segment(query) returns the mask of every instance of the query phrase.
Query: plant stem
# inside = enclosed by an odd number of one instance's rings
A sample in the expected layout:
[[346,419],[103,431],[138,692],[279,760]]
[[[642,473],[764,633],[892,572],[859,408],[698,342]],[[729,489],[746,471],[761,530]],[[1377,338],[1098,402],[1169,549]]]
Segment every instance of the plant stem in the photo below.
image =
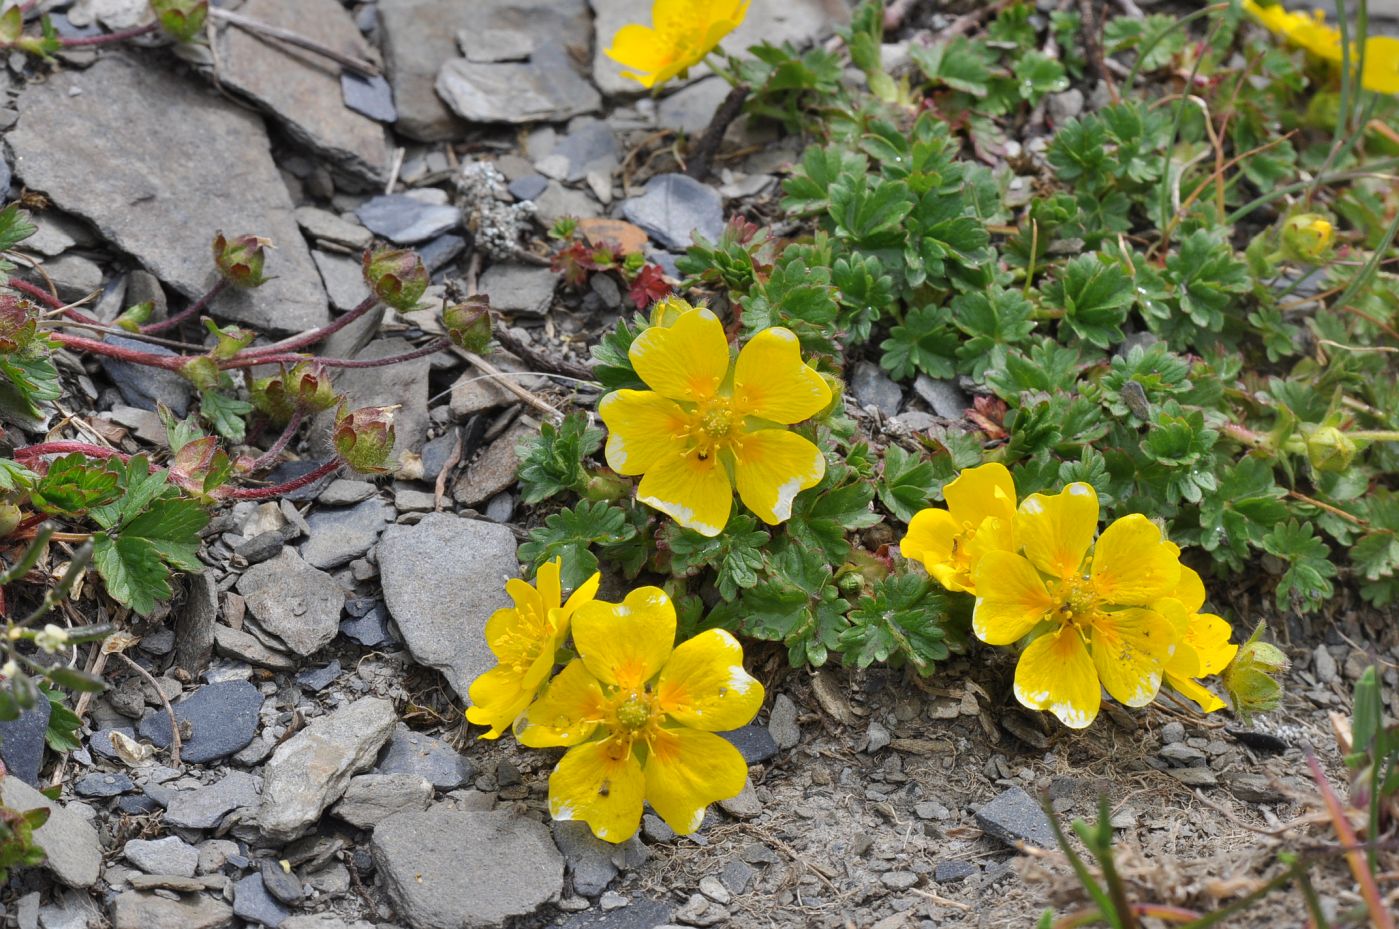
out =
[[751,90],[746,84],[731,82],[732,88],[715,112],[706,130],[694,146],[686,171],[687,175],[694,179],[702,181],[708,178],[713,158],[722,142],[725,132],[742,111],[743,106]]
[[55,296],[42,288],[18,278],[12,277],[8,279],[8,286],[38,300],[53,309],[62,310],[67,317],[75,321],[87,324],[102,325],[99,321],[66,304]]
[[236,488],[227,496],[231,499],[240,500],[255,500],[278,496],[307,486],[337,471],[344,464],[338,457],[326,462],[312,471],[295,479],[273,486],[254,488]]
[[286,447],[303,421],[304,415],[300,409],[294,411],[282,433],[268,450],[254,461],[250,469],[252,471],[258,471],[270,465]]
[[319,329],[286,339],[277,343],[252,349],[239,354],[243,357],[269,355],[294,351],[314,345],[344,328],[375,307],[378,303],[378,297],[371,295],[350,311],[335,321]]
[[168,699],[150,672],[131,659],[123,652],[114,652],[130,667],[146,680],[155,691],[162,704],[170,722],[171,730],[171,738],[169,752],[170,767],[177,769],[181,767],[182,740],[179,731],[179,722]]
[[60,46],[65,48],[98,46],[127,40],[156,32],[159,28],[159,23],[153,22],[143,26],[135,27],[125,30],[94,36],[65,38],[61,37],[58,39]]
[[79,453],[93,458],[104,459],[117,458],[127,462],[130,456],[115,450],[89,443],[72,440],[57,440],[23,447],[14,450],[13,457],[17,460],[23,459],[34,460],[45,455]]
[[141,332],[151,334],[165,331],[179,325],[185,320],[203,311],[227,286],[227,279],[221,278],[206,293],[180,312],[162,321],[139,327]]
[[188,356],[161,356],[122,347],[93,339],[56,332],[49,332],[48,336],[65,347],[78,349],[142,365],[179,371],[187,360]]
[[350,359],[316,358],[301,354],[238,355],[219,363],[221,369],[235,369],[267,364],[294,364],[305,361],[314,360],[316,364],[331,368],[364,368],[388,366],[437,353],[450,347],[451,343],[447,337],[440,337],[416,349],[396,355],[373,359]]

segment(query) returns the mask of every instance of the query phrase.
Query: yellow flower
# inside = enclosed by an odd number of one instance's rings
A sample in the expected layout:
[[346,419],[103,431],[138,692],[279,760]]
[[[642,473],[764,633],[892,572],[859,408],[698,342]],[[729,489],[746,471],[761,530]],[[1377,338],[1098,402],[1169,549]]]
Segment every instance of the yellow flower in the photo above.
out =
[[519,579],[507,580],[506,589],[515,606],[495,611],[487,621],[485,635],[488,645],[498,660],[497,666],[477,677],[469,687],[468,696],[472,704],[465,712],[469,722],[492,727],[481,738],[495,739],[508,730],[535,697],[554,666],[556,653],[568,634],[570,620],[577,609],[596,595],[601,575],[596,573],[583,584],[561,605],[561,559],[555,559],[540,566],[534,587]]
[[948,509],[924,509],[915,514],[900,545],[902,557],[921,561],[932,577],[949,590],[975,593],[974,571],[982,555],[991,550],[1014,551],[1013,521],[1016,509],[1016,493],[1012,476],[1006,467],[998,463],[989,463],[964,471],[942,489]]
[[1013,689],[1020,702],[1031,709],[1049,710],[1071,728],[1086,728],[1098,714],[1102,688],[1124,705],[1141,707],[1155,698],[1178,634],[1170,621],[1150,606],[1176,589],[1180,578],[1179,549],[1163,537],[1159,528],[1141,513],[1115,519],[1093,543],[1099,515],[1097,494],[1089,484],[1071,483],[1058,495],[1033,494],[1020,505],[1013,529],[1025,555],[993,550],[983,555],[974,574],[978,596],[972,617],[976,636],[992,645],[1007,645],[1038,633],[1019,657]]
[[530,747],[570,747],[548,781],[550,810],[554,819],[586,821],[597,838],[620,843],[636,833],[646,801],[676,833],[687,834],[699,828],[708,804],[739,794],[748,775],[743,757],[733,745],[715,733],[747,725],[764,700],[763,686],[743,670],[741,645],[727,631],[711,629],[673,648],[677,620],[672,602],[661,589],[646,586],[630,593],[621,604],[593,601],[577,611],[572,634],[579,657],[559,674],[516,726],[519,742]]
[[648,89],[662,84],[697,64],[744,20],[750,0],[654,0],[652,7],[652,27],[629,23],[617,31],[610,47],[605,52],[611,59],[634,71],[621,71],[622,76],[636,80]]
[[672,517],[677,523],[711,537],[719,534],[729,519],[734,485],[745,505],[770,526],[789,519],[796,494],[818,483],[824,475],[825,461],[815,444],[781,427],[807,419],[829,404],[831,392],[821,375],[802,361],[797,338],[788,328],[762,329],[744,346],[731,366],[729,345],[721,323],[708,309],[698,308],[682,314],[670,326],[646,328],[633,342],[628,355],[638,375],[652,390],[618,390],[603,398],[598,410],[609,431],[605,452],[609,467],[624,475],[644,475],[638,488],[638,500]]
[[[1323,11],[1315,10],[1310,13],[1289,11],[1279,4],[1265,6],[1254,0],[1243,0],[1243,8],[1267,29],[1320,58],[1338,64],[1344,63],[1343,48],[1339,31],[1327,25]],[[1364,68],[1361,74],[1361,84],[1366,90],[1388,94],[1399,94],[1399,38],[1388,36],[1373,36],[1366,39]],[[1360,61],[1359,48],[1352,48],[1351,61]]]
[[1172,621],[1178,637],[1175,651],[1165,665],[1164,674],[1166,683],[1178,693],[1196,703],[1206,713],[1214,712],[1226,706],[1222,700],[1199,682],[1199,678],[1220,674],[1233,659],[1240,646],[1230,641],[1232,630],[1229,623],[1217,615],[1199,612],[1205,601],[1205,588],[1199,576],[1193,569],[1182,566],[1179,584],[1169,598],[1158,601],[1154,608]]

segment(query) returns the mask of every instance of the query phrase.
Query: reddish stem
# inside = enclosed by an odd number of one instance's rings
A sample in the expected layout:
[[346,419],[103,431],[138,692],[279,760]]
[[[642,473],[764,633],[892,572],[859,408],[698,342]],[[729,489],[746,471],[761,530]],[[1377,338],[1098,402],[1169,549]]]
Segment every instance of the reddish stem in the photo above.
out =
[[344,328],[378,305],[378,298],[372,295],[337,320],[319,329],[286,339],[277,343],[248,350],[243,355],[247,357],[272,355],[294,351],[314,345]]
[[221,277],[209,291],[183,310],[163,321],[141,326],[140,332],[150,334],[162,332],[177,326],[184,321],[201,312],[227,287],[227,280]]
[[81,312],[74,307],[69,306],[49,292],[35,285],[17,278],[10,277],[8,281],[8,286],[40,301],[51,308],[63,310],[65,316],[78,322],[93,325],[103,325],[100,321]]
[[[352,359],[314,358],[316,364],[331,368],[363,368],[387,366],[411,360],[436,353],[450,346],[450,340],[445,337],[440,337],[417,349],[395,355],[374,359]],[[220,363],[220,369],[235,369],[267,364],[294,364],[314,359],[310,356],[299,354],[270,354],[250,357],[243,355],[239,355]]]
[[278,485],[256,488],[237,488],[228,494],[228,498],[238,500],[254,500],[277,496],[299,489],[315,482],[335,472],[342,466],[343,462],[336,458],[323,464],[307,474]]
[[92,458],[107,459],[115,457],[127,462],[130,456],[115,450],[89,443],[72,440],[56,440],[18,448],[12,453],[15,459],[33,460],[45,455],[80,453]]
[[59,45],[66,48],[95,46],[103,45],[135,38],[155,32],[159,27],[159,23],[153,22],[146,25],[125,30],[94,36],[66,38],[59,37]]
[[257,471],[270,465],[287,446],[304,419],[304,413],[300,410],[295,410],[281,434],[270,448],[253,462],[250,471]]
[[137,364],[177,371],[189,360],[189,356],[162,356],[131,349],[92,339],[58,332],[53,332],[48,335],[63,346],[115,358]]

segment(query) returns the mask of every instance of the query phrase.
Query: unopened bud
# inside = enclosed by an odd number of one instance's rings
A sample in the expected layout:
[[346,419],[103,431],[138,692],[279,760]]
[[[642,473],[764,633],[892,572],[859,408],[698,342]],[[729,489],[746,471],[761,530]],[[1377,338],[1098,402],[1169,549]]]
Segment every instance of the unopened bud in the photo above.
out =
[[207,355],[203,355],[190,358],[182,364],[179,370],[182,375],[199,390],[215,390],[220,386],[221,378],[221,372],[215,359]]
[[32,342],[37,330],[37,320],[32,311],[33,305],[27,300],[11,295],[2,295],[0,299],[0,354],[12,354],[22,351]]
[[328,372],[323,366],[314,362],[304,362],[295,366],[286,376],[286,386],[288,394],[294,407],[308,414],[319,413],[336,405],[340,398],[336,393]]
[[341,459],[352,469],[363,474],[381,474],[387,472],[395,441],[393,407],[367,407],[348,412],[342,408],[338,414],[332,434],[333,443]]
[[492,336],[489,299],[482,294],[467,298],[464,302],[448,306],[443,310],[442,319],[443,325],[452,343],[463,350],[482,355],[489,346]]
[[1338,428],[1333,426],[1317,426],[1308,433],[1305,439],[1307,456],[1312,468],[1319,472],[1344,472],[1349,468],[1357,452],[1356,442]]
[[695,308],[689,302],[679,296],[669,296],[657,301],[652,305],[650,317],[651,327],[671,327],[683,314]]
[[256,335],[252,330],[234,326],[220,327],[213,320],[206,317],[203,321],[206,328],[216,339],[214,347],[209,350],[210,356],[217,360],[230,359],[252,343]]
[[131,332],[139,332],[141,327],[149,322],[154,312],[154,303],[150,300],[131,306],[114,320],[114,325]]
[[0,506],[0,538],[6,537],[17,528],[23,517],[23,513],[17,505],[4,501]]
[[228,240],[221,231],[215,237],[212,248],[215,264],[223,278],[236,287],[247,289],[258,287],[264,282],[263,269],[266,248],[272,245],[270,240],[252,235],[242,235]]
[[1329,253],[1334,242],[1334,226],[1326,217],[1315,213],[1304,213],[1291,216],[1283,224],[1281,238],[1283,255],[1291,261],[1314,263],[1326,257]]
[[203,34],[208,10],[208,0],[150,0],[150,6],[156,15],[162,30],[181,43],[193,42]]
[[54,624],[47,624],[43,629],[35,633],[34,641],[36,646],[47,654],[55,654],[65,648],[68,644],[68,637],[65,629]]
[[1261,639],[1266,625],[1260,623],[1248,640],[1240,646],[1234,658],[1220,676],[1233,704],[1234,712],[1245,720],[1252,714],[1274,710],[1281,703],[1282,685],[1276,678],[1288,669],[1290,662],[1279,648]]
[[414,310],[429,284],[429,274],[420,257],[410,249],[379,249],[365,252],[362,260],[363,274],[366,284],[378,299],[394,309],[404,312]]

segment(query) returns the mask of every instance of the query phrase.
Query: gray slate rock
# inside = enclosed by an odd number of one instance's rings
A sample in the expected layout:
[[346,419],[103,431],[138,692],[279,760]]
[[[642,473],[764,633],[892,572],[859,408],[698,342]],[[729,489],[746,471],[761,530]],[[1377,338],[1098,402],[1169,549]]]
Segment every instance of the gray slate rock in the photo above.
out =
[[[294,140],[330,160],[346,172],[368,183],[381,184],[386,180],[391,152],[385,131],[379,123],[345,105],[338,68],[328,67],[326,60],[305,50],[267,40],[242,28],[228,27],[220,32],[219,81],[273,115]],[[323,45],[360,58],[372,58],[372,51],[346,9],[338,0],[299,0],[295,4],[277,0],[250,0],[238,10],[242,15],[303,36]]]
[[561,173],[551,175],[556,179],[575,184],[587,177],[589,173],[597,172],[609,177],[617,166],[621,155],[621,150],[613,130],[606,122],[594,118],[586,117],[574,121],[567,135],[560,138],[547,157],[556,160],[562,168]]
[[121,773],[96,772],[85,775],[77,780],[73,785],[74,791],[79,797],[98,799],[110,798],[135,790],[135,784],[129,776]]
[[554,841],[563,855],[572,879],[574,893],[588,897],[595,897],[601,894],[619,874],[619,870],[612,860],[613,845],[594,836],[586,822],[578,821],[555,821],[552,825]]
[[383,819],[401,812],[419,812],[427,809],[433,794],[433,786],[420,776],[409,774],[368,774],[355,777],[349,783],[343,797],[333,810],[334,814],[345,821],[360,828],[372,829]]
[[442,671],[459,697],[466,701],[469,682],[496,663],[484,639],[485,620],[496,610],[511,605],[504,591],[505,579],[518,576],[515,538],[510,528],[481,520],[470,520],[445,513],[430,513],[416,526],[394,525],[383,534],[377,552],[385,601],[414,659]]
[[1043,809],[1026,791],[1018,786],[1004,792],[983,806],[974,814],[978,825],[988,834],[1012,846],[1020,842],[1048,849],[1056,848],[1056,839],[1051,825]]
[[137,891],[129,891],[118,895],[112,903],[111,914],[113,929],[222,929],[233,925],[234,911],[222,902],[204,894],[182,896],[174,900],[152,893]]
[[215,647],[219,654],[274,671],[290,671],[297,667],[296,661],[282,652],[271,649],[250,633],[220,624],[215,627]]
[[902,402],[902,389],[881,370],[878,365],[862,360],[855,364],[850,381],[850,391],[861,405],[874,406],[888,417],[896,414]]
[[449,233],[439,236],[416,249],[427,270],[434,275],[464,253],[468,246],[467,238]]
[[548,185],[548,179],[542,175],[536,174],[531,174],[519,178],[511,182],[508,187],[509,193],[518,200],[525,201],[532,201],[544,192]]
[[298,685],[313,691],[321,691],[335,681],[342,671],[342,665],[338,659],[334,659],[320,668],[306,668],[298,672],[295,678]]
[[365,77],[346,70],[341,73],[341,91],[345,106],[375,121],[390,124],[396,121],[398,116],[393,97],[392,87],[384,77],[380,76]]
[[198,867],[199,851],[174,835],[157,840],[130,839],[123,848],[123,856],[132,864],[149,874],[193,877]]
[[957,860],[947,860],[936,863],[933,878],[935,882],[940,883],[958,882],[978,873],[979,869],[974,863]]
[[388,775],[393,774],[410,775],[424,779],[435,788],[446,791],[456,789],[470,782],[475,773],[471,762],[444,741],[423,733],[416,732],[401,722],[395,725],[392,735],[375,769],[377,773]]
[[296,209],[295,216],[298,223],[305,232],[315,239],[341,245],[353,249],[362,249],[371,244],[373,237],[369,231],[357,223],[345,219],[335,213],[312,206],[304,206]]
[[378,493],[375,485],[367,481],[340,478],[333,481],[322,491],[318,498],[319,503],[331,506],[349,506],[364,501]]
[[375,697],[364,697],[310,723],[306,728],[278,747],[264,769],[264,786],[258,817],[262,833],[275,841],[288,841],[301,835],[318,820],[322,812],[342,795],[353,775],[369,767],[396,723],[396,714],[390,701]]
[[767,728],[755,722],[736,730],[718,733],[736,747],[744,757],[745,762],[751,765],[767,761],[776,755],[779,749],[778,744]]
[[268,892],[260,873],[254,873],[241,878],[234,886],[234,898],[233,911],[235,915],[247,921],[274,929],[278,929],[291,913]]
[[558,899],[563,887],[564,861],[544,824],[505,811],[470,813],[433,809],[424,812],[399,814],[380,823],[373,836],[371,848],[380,879],[399,915],[415,929],[493,929],[510,919],[531,914],[545,904]]
[[4,777],[0,782],[0,803],[21,813],[46,806],[51,812],[48,821],[33,833],[34,843],[47,851],[47,860],[43,866],[62,883],[71,887],[84,888],[93,886],[99,877],[102,861],[102,852],[97,832],[89,822],[15,777]]
[[278,901],[288,906],[298,905],[306,896],[304,888],[294,870],[284,870],[279,861],[264,858],[259,869],[265,891]]
[[436,86],[438,94],[457,115],[470,122],[502,123],[554,122],[598,110],[602,100],[596,89],[576,71],[563,45],[552,45],[535,51],[528,63],[475,63],[461,58],[448,61],[437,75]]
[[790,749],[799,744],[801,736],[796,705],[786,694],[779,694],[774,700],[769,716],[768,731],[781,751]]
[[[105,373],[115,383],[125,402],[139,409],[155,412],[158,403],[164,403],[179,417],[187,415],[193,394],[192,384],[176,372],[147,366],[102,356],[100,362]],[[132,349],[163,356],[172,356],[178,353],[166,347],[110,335],[103,341],[121,348]]]
[[233,771],[213,785],[176,793],[167,805],[164,823],[170,826],[195,829],[210,829],[215,827],[233,810],[252,806],[258,803],[259,787],[257,778],[245,772]]
[[723,200],[717,190],[683,174],[660,174],[652,178],[641,196],[628,199],[622,203],[622,213],[625,218],[640,227],[665,248],[683,251],[693,243],[695,231],[713,242],[724,232]]
[[492,308],[499,311],[537,316],[545,315],[552,303],[560,276],[549,268],[510,263],[499,263],[491,266],[480,278],[479,289],[490,298]]
[[212,654],[219,603],[216,577],[208,570],[198,574],[185,575],[186,597],[175,613],[175,664],[193,676],[208,666]]
[[0,757],[8,774],[19,778],[31,786],[37,787],[45,749],[45,734],[52,709],[49,700],[37,700],[32,708],[21,713],[16,720],[0,723]]
[[655,900],[644,899],[630,901],[625,907],[614,910],[590,910],[575,914],[561,925],[559,929],[663,929],[671,924],[675,911],[670,904]]
[[255,290],[224,293],[215,305],[218,316],[278,332],[300,331],[324,324],[330,318],[319,279],[294,220],[291,199],[271,157],[269,140],[259,118],[152,59],[110,53],[84,71],[59,71],[50,80],[29,84],[19,98],[20,121],[5,137],[16,157],[16,171],[30,188],[46,193],[60,207],[93,223],[104,237],[187,298],[199,297],[214,282],[208,244],[220,228],[230,235],[252,233],[269,237],[278,248],[267,260],[269,281]]
[[[203,764],[232,756],[247,746],[257,734],[259,714],[264,698],[258,688],[245,681],[228,681],[206,685],[173,704],[172,708],[181,728],[182,741],[181,756],[185,762]],[[162,710],[153,710],[142,719],[138,730],[141,737],[161,748],[169,747],[171,739],[169,716]]]
[[71,890],[65,888],[55,895],[52,902],[41,907],[39,913],[39,923],[42,929],[89,929],[90,925],[100,925],[104,915],[97,903],[86,894]]
[[492,441],[489,447],[472,461],[460,480],[453,486],[452,495],[454,499],[470,506],[477,507],[512,487],[517,482],[520,465],[518,448],[521,443],[537,433],[537,426],[522,419]]
[[960,419],[972,405],[963,391],[952,381],[934,379],[920,373],[915,380],[914,390],[929,406],[937,416],[947,419]]
[[301,656],[309,656],[331,642],[338,630],[346,593],[333,577],[307,563],[294,551],[288,548],[278,558],[253,566],[238,580],[237,589],[246,599],[249,611],[260,627],[286,644],[290,650]]
[[360,205],[355,214],[369,231],[400,245],[411,245],[426,241],[455,228],[460,224],[461,216],[456,206],[428,203],[406,194],[389,194],[377,196]]
[[118,732],[127,737],[134,739],[136,733],[132,727],[117,727],[115,728],[102,729],[92,733],[88,745],[89,749],[98,756],[112,760],[116,760],[120,757],[113,746],[112,739],[112,733]]
[[362,267],[359,260],[348,256],[315,250],[312,257],[324,285],[327,296],[332,306],[338,311],[347,312],[357,306],[371,294],[363,278]]
[[380,534],[394,516],[393,506],[376,498],[365,500],[346,509],[316,509],[306,518],[310,529],[310,539],[301,546],[300,553],[305,562],[316,568],[329,569],[341,566],[365,554],[376,542]]
[[376,648],[393,642],[395,638],[390,627],[390,621],[387,608],[380,602],[363,615],[349,617],[343,620],[340,625],[341,634],[365,647]]

